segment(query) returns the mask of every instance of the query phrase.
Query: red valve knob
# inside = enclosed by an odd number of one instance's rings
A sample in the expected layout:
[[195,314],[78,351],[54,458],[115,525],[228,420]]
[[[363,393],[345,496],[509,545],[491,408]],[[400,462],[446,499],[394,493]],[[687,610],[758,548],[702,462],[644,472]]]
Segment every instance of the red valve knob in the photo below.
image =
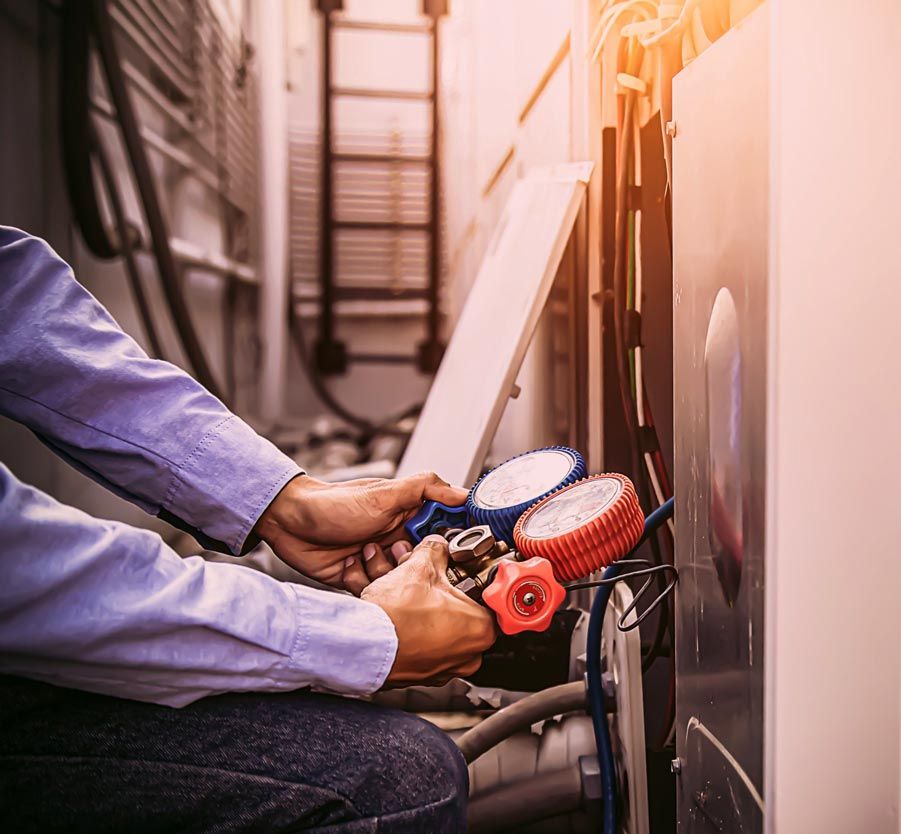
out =
[[545,631],[549,626],[554,614],[565,598],[566,592],[555,578],[551,564],[545,558],[535,557],[522,562],[505,559],[499,562],[494,579],[482,594],[482,601],[495,612],[500,629],[506,634],[511,635],[526,631]]

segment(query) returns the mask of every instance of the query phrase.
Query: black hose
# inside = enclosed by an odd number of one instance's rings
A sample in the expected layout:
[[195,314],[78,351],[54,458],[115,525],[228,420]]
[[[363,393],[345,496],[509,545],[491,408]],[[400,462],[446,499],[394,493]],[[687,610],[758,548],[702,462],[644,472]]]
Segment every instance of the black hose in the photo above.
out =
[[586,690],[584,681],[576,681],[547,689],[526,697],[500,710],[465,733],[456,742],[466,761],[470,763],[501,742],[519,731],[530,727],[538,722],[560,714],[586,709]]
[[94,124],[90,123],[90,136],[101,174],[108,196],[111,211],[117,228],[119,249],[124,261],[128,278],[134,299],[150,348],[151,355],[157,358],[163,358],[163,352],[150,307],[141,280],[140,273],[135,257],[133,243],[133,228],[126,219],[110,162]]
[[629,386],[630,370],[626,354],[624,316],[626,308],[627,259],[628,185],[628,164],[633,131],[632,120],[635,104],[635,92],[627,92],[625,96],[623,127],[617,155],[613,285],[614,295],[614,334],[617,375],[624,416],[629,436],[633,478],[640,477],[640,444],[636,406]]
[[299,315],[295,308],[294,298],[289,298],[289,326],[292,338],[296,348],[299,360],[312,387],[319,400],[335,415],[366,435],[385,434],[408,438],[412,432],[399,428],[398,423],[402,420],[417,414],[423,405],[418,403],[408,407],[397,415],[379,423],[375,423],[352,412],[341,404],[331,393],[315,368],[306,346]]
[[118,256],[118,247],[109,237],[97,196],[91,163],[92,125],[89,109],[90,41],[90,12],[80,0],[67,0],[63,3],[60,31],[59,111],[62,161],[67,190],[74,217],[86,246],[97,258],[108,259]]
[[224,396],[212,373],[191,318],[182,290],[179,271],[169,243],[168,230],[143,142],[122,71],[108,11],[106,0],[91,0],[90,6],[93,18],[93,28],[111,99],[116,111],[124,142],[140,196],[163,289],[169,308],[187,358],[198,380],[210,393],[224,401]]
[[582,781],[579,766],[537,775],[527,780],[497,788],[483,795],[473,797],[468,804],[468,834],[479,834],[503,831],[519,831],[525,825],[543,819],[577,811],[582,807]]
[[[625,96],[623,126],[616,162],[616,189],[613,286],[614,292],[614,335],[618,385],[629,442],[632,473],[643,499],[647,498],[650,491],[643,465],[637,408],[629,386],[630,374],[625,342],[624,314],[626,309],[627,257],[628,241],[627,231],[628,211],[629,160],[633,136],[632,121],[635,104],[635,93],[627,92]],[[669,624],[668,602],[664,599],[651,651],[643,660],[642,671],[646,671],[657,657]],[[659,543],[655,535],[651,543],[655,564],[662,564]]]

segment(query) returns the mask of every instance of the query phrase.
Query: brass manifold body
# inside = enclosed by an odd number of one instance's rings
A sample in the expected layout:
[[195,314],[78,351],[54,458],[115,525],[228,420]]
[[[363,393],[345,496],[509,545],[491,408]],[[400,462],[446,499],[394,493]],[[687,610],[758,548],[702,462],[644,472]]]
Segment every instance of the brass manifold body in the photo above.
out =
[[480,601],[482,593],[492,581],[498,564],[503,560],[522,561],[519,553],[495,537],[488,525],[477,525],[466,529],[450,528],[439,532],[449,541],[449,564],[447,570],[447,577],[450,583],[476,601]]

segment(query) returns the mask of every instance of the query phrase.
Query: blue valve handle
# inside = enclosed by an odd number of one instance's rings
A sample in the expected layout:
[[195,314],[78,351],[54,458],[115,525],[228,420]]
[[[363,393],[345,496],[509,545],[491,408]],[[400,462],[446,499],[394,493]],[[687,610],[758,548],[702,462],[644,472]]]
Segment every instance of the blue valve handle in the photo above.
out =
[[424,538],[434,532],[437,527],[441,526],[449,528],[465,528],[469,526],[466,506],[451,507],[436,501],[426,501],[414,517],[405,523],[404,527],[413,542],[417,545]]

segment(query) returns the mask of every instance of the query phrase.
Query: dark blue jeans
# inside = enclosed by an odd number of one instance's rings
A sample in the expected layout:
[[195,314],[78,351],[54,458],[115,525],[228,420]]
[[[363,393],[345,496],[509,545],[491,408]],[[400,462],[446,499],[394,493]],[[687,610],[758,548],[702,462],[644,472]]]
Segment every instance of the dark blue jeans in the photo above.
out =
[[258,832],[262,833],[312,831],[334,834],[439,834],[465,832],[465,805],[468,787],[466,766],[454,743],[442,732],[412,715],[362,702],[303,692],[275,695],[237,694],[209,698],[179,710],[54,687],[21,679],[0,677],[0,830],[11,832],[128,832]]

